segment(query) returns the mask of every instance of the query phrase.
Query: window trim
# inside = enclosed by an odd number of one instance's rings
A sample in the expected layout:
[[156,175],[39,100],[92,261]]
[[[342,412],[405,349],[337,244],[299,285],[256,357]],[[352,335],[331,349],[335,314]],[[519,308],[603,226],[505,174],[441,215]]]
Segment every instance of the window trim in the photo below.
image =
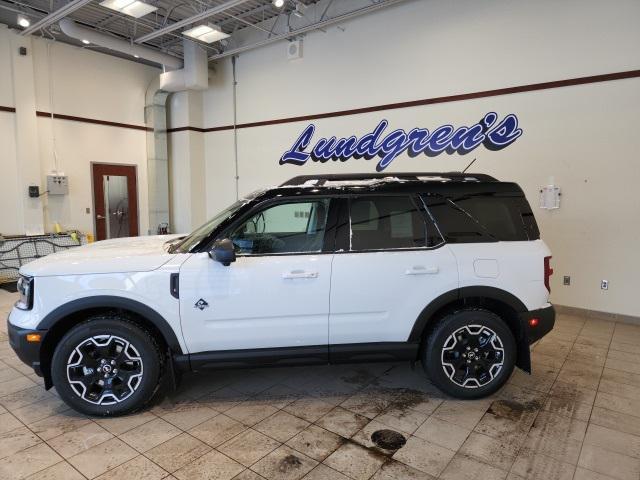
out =
[[258,254],[248,253],[236,253],[237,258],[252,257],[275,257],[290,256],[311,255],[334,254],[334,248],[328,249],[329,245],[335,244],[335,232],[336,226],[331,222],[333,217],[336,202],[336,198],[330,195],[325,196],[311,195],[312,196],[288,197],[282,197],[267,199],[259,202],[242,215],[226,226],[217,234],[211,244],[220,239],[228,238],[232,231],[237,228],[250,218],[269,208],[280,205],[296,203],[302,203],[317,202],[325,199],[329,199],[329,204],[327,216],[327,225],[325,229],[322,249],[320,251],[304,252],[296,252],[262,253]]
[[[346,230],[347,238],[336,239],[336,244],[342,239],[342,244],[349,248],[336,250],[337,254],[348,253],[352,254],[363,253],[394,252],[425,251],[437,249],[443,247],[446,243],[439,230],[428,213],[428,210],[421,208],[422,200],[419,204],[416,198],[420,195],[413,193],[402,193],[382,194],[375,192],[353,195],[349,195],[344,198],[342,216],[343,223],[346,216],[348,227]],[[425,246],[419,247],[408,247],[358,250],[353,250],[351,242],[353,232],[351,228],[351,203],[353,199],[363,198],[374,197],[378,198],[385,197],[401,197],[408,198],[417,210],[424,223],[426,232],[430,226],[437,232],[440,238],[441,242],[433,246],[427,246],[425,237]]]

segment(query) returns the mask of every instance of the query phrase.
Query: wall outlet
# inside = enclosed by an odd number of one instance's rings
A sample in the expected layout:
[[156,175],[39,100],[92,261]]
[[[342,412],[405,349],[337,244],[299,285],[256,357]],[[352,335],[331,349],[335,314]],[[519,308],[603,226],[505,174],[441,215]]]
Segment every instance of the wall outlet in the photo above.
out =
[[571,284],[571,277],[569,276],[563,276],[563,285],[568,286]]
[[609,286],[609,284],[608,280],[601,280],[601,289],[604,290],[608,290]]

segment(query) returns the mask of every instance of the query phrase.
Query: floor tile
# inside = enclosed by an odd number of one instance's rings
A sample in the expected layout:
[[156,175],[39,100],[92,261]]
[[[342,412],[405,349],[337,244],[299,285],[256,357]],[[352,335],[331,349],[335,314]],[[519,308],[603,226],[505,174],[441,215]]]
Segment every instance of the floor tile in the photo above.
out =
[[167,476],[167,472],[145,457],[141,455],[97,477],[97,480],[161,480]]
[[503,441],[481,434],[472,432],[460,449],[459,453],[472,457],[482,462],[504,470],[509,470],[519,450],[519,446],[509,441]]
[[377,422],[387,425],[391,429],[399,430],[403,432],[412,433],[425,422],[430,415],[407,408],[402,409],[393,407],[375,418]]
[[382,466],[370,480],[435,480],[433,476],[415,469],[395,460],[391,460],[384,464]]
[[231,408],[225,412],[226,415],[248,426],[252,426],[277,412],[276,408],[269,405],[253,404],[244,402]]
[[243,471],[244,467],[230,458],[214,450],[213,450],[177,471],[173,475],[179,480],[230,480]]
[[478,461],[472,458],[463,455],[457,454],[447,466],[440,477],[443,480],[467,480],[471,479],[494,480],[504,480],[507,476],[508,472],[491,466]]
[[587,469],[613,477],[622,480],[637,480],[640,476],[640,460],[636,458],[630,457],[603,449],[597,446],[584,444],[583,446],[578,465]]
[[212,447],[216,447],[222,444],[246,430],[247,427],[235,420],[223,414],[218,415],[190,429],[189,433]]
[[595,401],[594,406],[609,409],[617,412],[634,416],[640,416],[640,412],[638,409],[638,402],[633,400],[602,392],[598,392]]
[[182,433],[181,430],[162,419],[156,417],[156,419],[128,431],[120,436],[121,439],[140,452],[144,452]]
[[349,478],[340,473],[333,469],[323,464],[319,464],[305,476],[304,475],[304,480],[349,480]]
[[91,422],[86,425],[53,438],[48,441],[49,445],[63,457],[68,458],[101,443],[113,438],[113,435],[95,423]]
[[254,426],[253,428],[283,443],[290,439],[308,426],[309,422],[300,418],[283,411],[280,411],[267,418]]
[[337,407],[315,422],[319,426],[325,429],[333,432],[346,438],[350,437],[370,421],[365,417],[346,410],[341,407]]
[[519,454],[512,467],[512,472],[522,478],[534,480],[536,479],[555,480],[572,480],[576,466],[558,460],[529,450],[526,450]]
[[211,447],[190,435],[183,433],[153,448],[144,453],[146,456],[165,470],[171,473],[190,463],[210,451]]
[[260,459],[278,447],[280,443],[263,434],[252,429],[247,430],[218,447],[219,451],[247,467],[251,466]]
[[21,427],[11,431],[0,434],[0,459],[7,457],[15,453],[35,445],[41,442],[41,439],[27,428],[25,427]]
[[11,413],[7,412],[7,413],[0,414],[0,434],[3,433],[8,432],[15,429],[23,426],[23,423],[14,417]]
[[438,476],[445,468],[456,453],[452,450],[448,449],[427,441],[414,436],[411,436],[407,441],[406,445],[396,452],[393,456],[394,459],[410,466],[416,469],[434,476]]
[[67,462],[63,461],[27,477],[28,480],[86,480],[83,476]]
[[444,447],[457,451],[461,446],[471,432],[470,430],[440,419],[434,416],[430,416],[414,433],[415,436]]
[[21,479],[47,468],[62,461],[62,458],[52,449],[47,445],[42,442],[25,450],[20,451],[0,461],[0,478],[8,480]]
[[68,459],[69,463],[72,465],[84,475],[89,478],[93,478],[114,468],[138,456],[136,451],[121,440],[117,438],[112,439],[88,449],[77,455]]
[[323,463],[355,480],[364,480],[370,478],[385,462],[387,457],[379,453],[352,443],[345,443],[325,459]]
[[640,437],[640,416],[635,416],[610,410],[609,409],[595,406],[592,411],[590,422],[593,424],[599,425],[619,431],[629,433]]
[[311,425],[299,433],[291,439],[287,441],[287,445],[304,454],[318,461],[322,461],[344,443],[344,439],[336,434],[315,425]]
[[588,427],[584,442],[585,445],[592,445],[600,447],[604,449],[640,459],[640,436],[630,434],[607,428],[602,426],[592,424]]
[[120,435],[139,426],[149,422],[157,418],[155,415],[149,412],[140,412],[135,414],[108,418],[98,418],[94,420],[96,422],[108,431],[115,435]]
[[335,407],[333,405],[320,399],[313,397],[303,397],[284,407],[284,410],[298,417],[306,420],[310,422],[314,422],[328,413]]
[[285,445],[283,445],[275,450],[252,466],[251,469],[265,478],[269,480],[298,480],[302,478],[316,466],[318,462]]
[[154,412],[163,419],[182,430],[187,430],[219,414],[218,412],[204,405],[194,402],[183,402],[183,403],[172,405],[165,405],[166,408],[158,409]]
[[91,423],[91,420],[71,410],[58,415],[54,415],[38,421],[29,425],[29,429],[39,436],[45,441],[66,433],[76,430]]

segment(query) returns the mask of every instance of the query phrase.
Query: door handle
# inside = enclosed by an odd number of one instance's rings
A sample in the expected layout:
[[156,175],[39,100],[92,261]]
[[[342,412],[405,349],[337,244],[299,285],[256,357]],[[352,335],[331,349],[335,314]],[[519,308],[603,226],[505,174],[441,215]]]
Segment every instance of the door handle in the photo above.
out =
[[102,215],[98,214],[96,215],[96,219],[100,220],[104,220],[106,217]]
[[410,268],[405,271],[405,275],[415,275],[432,274],[436,274],[440,271],[438,266],[427,266],[418,265]]
[[283,273],[282,277],[285,279],[302,279],[309,278],[309,279],[318,277],[318,272],[314,272],[301,270],[293,270],[288,272]]

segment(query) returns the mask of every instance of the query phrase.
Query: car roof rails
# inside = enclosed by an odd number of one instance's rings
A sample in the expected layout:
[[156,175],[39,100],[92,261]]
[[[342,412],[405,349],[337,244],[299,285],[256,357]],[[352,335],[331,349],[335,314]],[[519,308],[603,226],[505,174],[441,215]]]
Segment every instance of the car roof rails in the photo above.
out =
[[355,184],[368,181],[375,183],[382,181],[389,181],[440,182],[444,181],[451,182],[497,182],[498,180],[490,175],[455,172],[412,172],[410,173],[369,173],[335,174],[305,175],[293,177],[281,185],[282,187],[287,186],[296,186],[305,185],[322,186],[326,184],[337,183],[347,184],[351,182]]

